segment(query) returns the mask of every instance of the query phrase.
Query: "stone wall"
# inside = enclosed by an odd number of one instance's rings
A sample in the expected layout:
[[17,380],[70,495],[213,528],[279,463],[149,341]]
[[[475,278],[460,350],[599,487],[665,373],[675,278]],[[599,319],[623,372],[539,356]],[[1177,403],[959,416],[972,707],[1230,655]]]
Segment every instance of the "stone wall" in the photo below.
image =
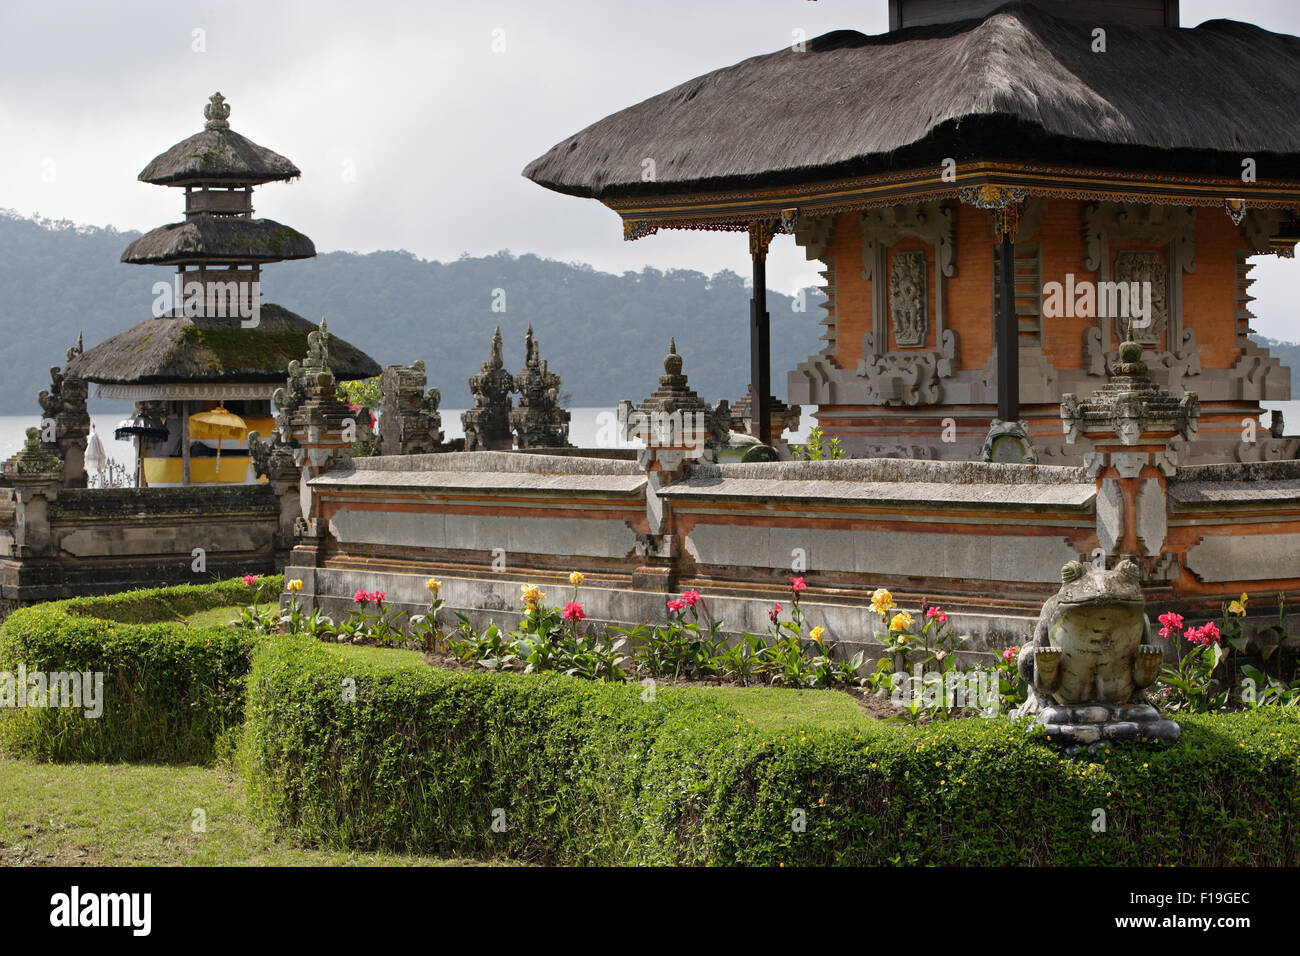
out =
[[268,573],[274,569],[273,539],[280,511],[273,491],[266,485],[124,489],[84,489],[48,488],[22,494],[12,488],[0,489],[0,600],[22,603],[180,583],[196,583],[248,573]]
[[826,626],[833,640],[878,651],[881,623],[868,607],[874,588],[889,587],[902,607],[915,609],[923,599],[940,604],[975,654],[1026,641],[1043,601],[1060,587],[1060,566],[1071,560],[1115,562],[1129,556],[1142,564],[1152,615],[1172,607],[1193,615],[1217,617],[1220,603],[1249,590],[1254,614],[1271,615],[1275,593],[1300,594],[1300,462],[1185,468],[1144,501],[1138,521],[1150,521],[1155,507],[1168,524],[1168,540],[1158,555],[1107,554],[1098,533],[1099,480],[1082,467],[889,460],[689,465],[679,477],[646,468],[647,462],[496,452],[362,459],[311,481],[316,513],[328,530],[314,547],[295,549],[285,574],[304,579],[304,601],[346,618],[356,589],[384,590],[389,604],[414,613],[426,609],[428,576],[442,580],[448,622],[457,610],[479,625],[517,623],[521,584],[538,584],[553,604],[572,600],[571,570],[585,573],[581,597],[592,622],[623,625],[663,619],[665,597],[692,587],[702,592],[705,620],[723,620],[728,634],[764,632],[773,601],[789,606],[791,575],[807,579],[804,607],[810,622]]

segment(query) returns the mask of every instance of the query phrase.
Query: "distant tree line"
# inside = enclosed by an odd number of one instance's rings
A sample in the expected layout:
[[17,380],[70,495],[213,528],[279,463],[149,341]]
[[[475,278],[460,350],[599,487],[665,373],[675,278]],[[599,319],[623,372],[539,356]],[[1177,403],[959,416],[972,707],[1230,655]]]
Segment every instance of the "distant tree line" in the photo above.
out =
[[[365,254],[333,252],[306,261],[275,264],[262,273],[264,301],[278,303],[314,321],[327,315],[331,331],[364,349],[383,365],[425,359],[431,385],[441,388],[444,408],[466,407],[471,401],[466,381],[487,358],[493,327],[501,325],[508,369],[522,368],[525,329],[531,323],[550,368],[564,377],[563,390],[572,406],[609,406],[626,397],[638,402],[656,388],[670,337],[675,337],[692,387],[708,400],[741,398],[748,382],[748,287],[737,273],[647,269],[615,276],[578,263],[566,263],[503,251],[484,257],[463,256],[455,262],[426,261],[404,251]],[[23,414],[36,409],[36,392],[48,386],[48,367],[63,362],[64,353],[83,329],[87,348],[150,316],[153,283],[168,278],[168,269],[120,264],[120,252],[138,233],[0,215],[0,368],[0,414]],[[821,349],[820,295],[809,289],[803,312],[793,310],[793,298],[770,291],[774,391],[785,398],[785,371]]]

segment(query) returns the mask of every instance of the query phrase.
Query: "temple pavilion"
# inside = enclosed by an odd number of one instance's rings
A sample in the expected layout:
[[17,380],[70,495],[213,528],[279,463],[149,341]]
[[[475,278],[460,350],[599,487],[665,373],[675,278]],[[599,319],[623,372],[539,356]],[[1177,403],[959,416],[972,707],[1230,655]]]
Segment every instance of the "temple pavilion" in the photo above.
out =
[[1227,19],[1180,27],[1177,0],[1047,0],[1002,4],[982,0],[889,0],[890,31],[874,37],[846,29],[708,73],[601,120],[564,140],[528,166],[524,175],[549,189],[601,201],[622,218],[624,239],[637,240],[668,228],[746,233],[754,277],[750,323],[751,393],[759,396],[754,433],[772,440],[765,258],[773,237],[788,235],[822,266],[826,294],[823,348],[786,375],[790,402],[815,405],[821,428],[854,455],[952,459],[999,458],[992,439],[1022,422],[1025,441],[1010,447],[1009,460],[1074,463],[1090,450],[1087,440],[1066,444],[1060,408],[1064,395],[1087,396],[1108,381],[1124,339],[1140,342],[1153,379],[1177,396],[1196,392],[1201,406],[1198,434],[1177,441],[1179,460],[1188,463],[1296,457],[1300,440],[1262,426],[1260,402],[1290,399],[1290,371],[1250,338],[1252,256],[1293,256],[1300,226],[1300,39]]
[[[143,182],[184,189],[185,220],[156,228],[132,242],[122,255],[122,262],[169,267],[173,275],[154,286],[153,316],[70,359],[66,373],[97,384],[97,398],[134,400],[137,417],[165,428],[166,437],[146,439],[141,449],[143,481],[152,486],[203,483],[237,484],[253,481],[246,439],[191,436],[191,418],[209,411],[220,421],[222,411],[241,417],[249,430],[269,436],[274,426],[271,397],[285,382],[288,366],[307,352],[307,336],[318,326],[280,306],[260,301],[260,273],[266,264],[316,256],[308,236],[272,220],[254,218],[253,188],[264,183],[293,180],[302,174],[292,161],[233,132],[229,123],[230,105],[216,92],[204,108],[205,128],[154,158],[137,177]],[[335,380],[348,381],[379,375],[380,366],[357,347],[333,337],[328,348]]]

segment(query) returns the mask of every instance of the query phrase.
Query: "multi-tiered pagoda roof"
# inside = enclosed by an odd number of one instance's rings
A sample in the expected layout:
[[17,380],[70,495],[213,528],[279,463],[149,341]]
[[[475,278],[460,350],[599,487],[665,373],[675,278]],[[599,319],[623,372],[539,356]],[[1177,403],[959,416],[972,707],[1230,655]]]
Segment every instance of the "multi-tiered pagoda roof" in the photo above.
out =
[[[279,261],[315,257],[314,243],[301,232],[273,220],[253,218],[253,187],[297,178],[301,171],[290,160],[241,136],[229,128],[230,107],[218,92],[205,107],[206,128],[155,157],[137,177],[143,182],[185,189],[185,220],[154,229],[132,242],[121,256],[124,263],[174,266],[184,280],[208,283],[259,280],[261,266]],[[289,362],[305,353],[314,323],[276,304],[263,304],[253,327],[227,316],[172,314],[151,318],[90,348],[70,364],[69,372],[100,385],[100,396],[124,398],[202,398],[204,386],[237,386],[209,397],[269,397],[274,387],[283,384]],[[335,379],[346,381],[379,375],[379,365],[359,348],[335,337],[329,349]]]

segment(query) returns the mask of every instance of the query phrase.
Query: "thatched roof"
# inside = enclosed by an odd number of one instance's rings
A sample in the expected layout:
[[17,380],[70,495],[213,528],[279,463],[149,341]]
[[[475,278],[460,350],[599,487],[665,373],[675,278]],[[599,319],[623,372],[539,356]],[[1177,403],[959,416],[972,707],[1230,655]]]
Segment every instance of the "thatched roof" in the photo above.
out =
[[[263,304],[258,328],[244,329],[236,325],[197,325],[190,318],[151,318],[87,350],[69,362],[67,372],[99,384],[156,384],[186,382],[284,382],[289,362],[307,355],[307,335],[318,326],[276,304]],[[381,374],[379,365],[357,347],[331,334],[329,344],[330,366],[337,380],[355,380]]]
[[203,183],[226,185],[251,185],[297,178],[302,173],[290,160],[255,143],[227,128],[206,128],[197,134],[175,145],[152,160],[139,175],[138,179],[148,183],[173,186]]
[[[1300,178],[1300,39],[1229,20],[1210,21],[1192,29],[1126,25],[1106,26],[1107,53],[1092,53],[1092,23],[1054,17],[1031,4],[1011,2],[981,20],[910,28],[874,37],[843,30],[809,41],[805,53],[788,48],[706,74],[602,120],[560,143],[523,170],[526,177],[559,192],[598,198],[806,182],[897,168],[937,165],[944,157],[1051,159],[1123,168],[1240,172],[1243,155],[1258,157],[1261,178]],[[655,181],[642,183],[643,160],[655,161]],[[1277,162],[1264,163],[1266,154],[1284,154]]]
[[120,257],[122,262],[142,264],[170,264],[207,261],[226,262],[270,262],[314,257],[316,252],[313,242],[300,232],[272,220],[202,214],[183,222],[169,224],[152,230],[131,243]]

